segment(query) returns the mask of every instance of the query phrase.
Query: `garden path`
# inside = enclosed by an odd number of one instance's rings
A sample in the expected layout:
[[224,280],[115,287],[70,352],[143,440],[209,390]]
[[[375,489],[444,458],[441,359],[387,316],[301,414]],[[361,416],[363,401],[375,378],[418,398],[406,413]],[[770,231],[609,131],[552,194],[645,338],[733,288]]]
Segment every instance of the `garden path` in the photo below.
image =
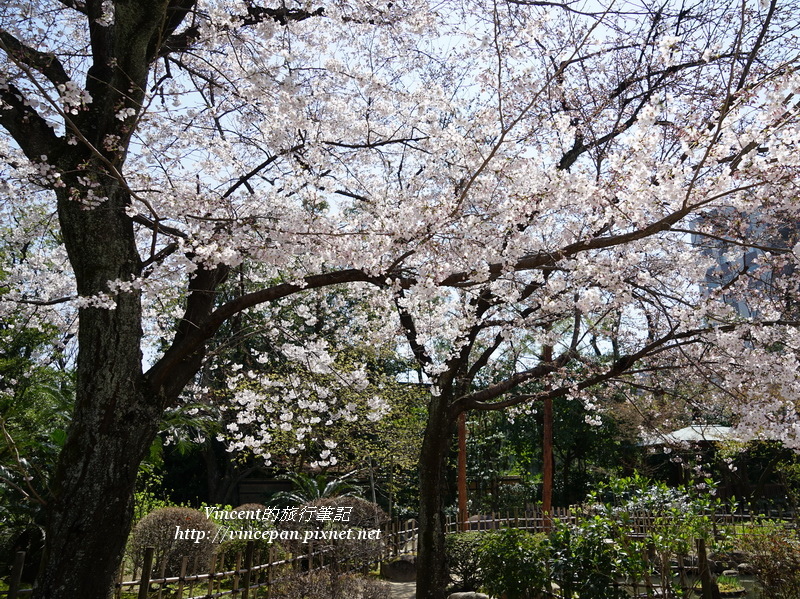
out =
[[391,589],[391,599],[415,599],[416,595],[416,582],[389,582]]

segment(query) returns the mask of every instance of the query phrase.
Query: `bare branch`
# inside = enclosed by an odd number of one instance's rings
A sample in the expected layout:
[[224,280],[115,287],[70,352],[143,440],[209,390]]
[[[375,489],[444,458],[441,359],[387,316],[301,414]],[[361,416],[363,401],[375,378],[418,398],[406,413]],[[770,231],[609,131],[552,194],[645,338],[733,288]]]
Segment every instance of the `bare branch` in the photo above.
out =
[[68,83],[70,79],[58,58],[52,53],[41,52],[24,44],[14,36],[5,30],[0,30],[0,48],[15,62],[24,64],[42,74],[55,86]]

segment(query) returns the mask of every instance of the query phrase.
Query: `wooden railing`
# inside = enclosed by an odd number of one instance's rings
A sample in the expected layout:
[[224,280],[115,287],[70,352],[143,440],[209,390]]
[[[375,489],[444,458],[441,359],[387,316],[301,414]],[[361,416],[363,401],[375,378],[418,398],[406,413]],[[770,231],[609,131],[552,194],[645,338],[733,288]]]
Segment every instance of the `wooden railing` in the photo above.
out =
[[[226,597],[245,599],[269,598],[273,587],[289,576],[303,575],[333,568],[340,572],[364,570],[403,554],[416,553],[418,546],[418,524],[415,519],[389,522],[381,531],[379,551],[353,559],[347,558],[343,560],[332,555],[330,547],[315,547],[313,541],[306,544],[307,550],[288,558],[277,559],[276,548],[270,547],[266,554],[258,550],[252,541],[247,544],[246,550],[237,554],[231,564],[224,564],[221,556],[214,556],[209,564],[190,563],[189,557],[182,558],[179,575],[165,576],[166,563],[154,564],[154,549],[148,548],[145,552],[139,568],[120,575],[115,586],[115,597],[120,598],[125,590],[136,592],[138,599],[163,599],[168,590],[181,598],[185,592],[192,599],[208,599]],[[463,530],[490,530],[504,528],[516,528],[536,532],[547,532],[556,521],[564,523],[575,523],[586,514],[586,507],[572,508],[554,508],[549,515],[536,508],[478,516],[463,524],[450,517],[446,519],[446,533],[453,533]],[[724,528],[731,535],[772,517],[761,514],[738,512],[714,514],[712,520],[715,527]],[[652,531],[660,516],[646,512],[629,513],[625,521],[629,536],[642,538]],[[12,568],[8,591],[0,591],[0,595],[12,599],[29,595],[32,589],[23,589],[20,582],[26,554],[18,551]],[[782,514],[784,520],[789,520],[788,514]]]
[[[115,586],[115,598],[121,599],[123,592],[135,592],[138,599],[165,599],[168,586],[170,596],[184,597],[187,593],[187,599],[214,599],[225,597],[248,599],[269,598],[273,587],[290,577],[334,569],[339,574],[367,570],[374,565],[406,553],[416,552],[417,526],[414,520],[389,522],[380,532],[380,550],[367,554],[356,554],[356,558],[336,556],[331,547],[310,542],[305,545],[306,550],[288,558],[279,558],[273,545],[263,555],[252,541],[248,542],[245,550],[236,554],[232,563],[225,564],[222,555],[214,555],[208,564],[199,564],[188,557],[181,558],[179,575],[166,576],[166,562],[155,564],[155,548],[147,547],[138,566],[125,574],[121,572]],[[20,583],[26,552],[18,552],[11,576],[9,590],[0,593],[10,599],[28,596],[33,589],[22,589]]]

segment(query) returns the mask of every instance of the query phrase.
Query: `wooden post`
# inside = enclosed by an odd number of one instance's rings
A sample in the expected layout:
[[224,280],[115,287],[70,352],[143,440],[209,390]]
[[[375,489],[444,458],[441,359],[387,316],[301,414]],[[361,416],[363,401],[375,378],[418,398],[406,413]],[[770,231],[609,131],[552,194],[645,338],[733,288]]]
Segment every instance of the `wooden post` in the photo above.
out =
[[141,575],[139,582],[138,599],[147,599],[149,589],[153,559],[155,548],[153,547],[147,547],[145,550]]
[[210,598],[214,593],[214,580],[216,572],[217,555],[212,553],[209,570],[208,577],[208,590],[207,594]]
[[253,565],[253,559],[255,547],[255,542],[250,539],[247,543],[245,553],[243,586],[242,599],[248,599],[252,576],[251,572]]
[[274,554],[274,546],[270,544],[268,554],[267,579],[267,599],[271,599],[272,589],[272,585],[274,578],[273,570]]
[[240,572],[242,563],[242,552],[238,551],[236,554],[233,582],[231,592],[231,597],[237,597],[239,594],[239,585],[241,574]]
[[[166,571],[167,558],[166,554],[162,560],[159,576],[162,581],[165,577]],[[159,590],[157,595],[157,599],[162,599],[163,593],[164,584],[160,582],[159,586]]]
[[644,581],[647,597],[654,597],[655,595],[651,578],[650,573],[651,564],[650,560],[651,550],[652,545],[648,543],[644,550]]
[[15,559],[12,568],[8,591],[7,595],[8,599],[17,599],[25,558],[25,551],[18,551],[15,555]]
[[392,522],[393,538],[393,548],[395,556],[400,555],[400,535],[399,531],[400,529],[400,525],[399,521]]
[[[198,557],[199,556],[195,555],[193,562],[192,574],[197,574],[199,570],[198,569]],[[189,585],[189,591],[188,593],[190,597],[193,596],[193,591],[195,584],[195,580],[193,577]]]
[[685,561],[685,556],[682,554],[678,554],[678,563],[679,581],[680,587],[683,593],[689,593],[689,588],[686,574]]
[[179,599],[183,597],[183,591],[188,564],[188,556],[184,556],[182,559],[181,564],[177,591],[176,595]]
[[115,586],[115,590],[114,595],[115,599],[120,599],[122,590],[122,584],[121,584],[124,579],[125,561],[124,563],[124,559],[120,567],[117,578],[117,583]]
[[258,599],[261,588],[263,570],[260,566],[264,564],[262,560],[262,553],[261,549],[255,550],[255,542],[254,544],[254,556],[252,562],[251,568],[255,565],[259,566],[251,576],[250,581],[249,580],[251,586],[255,585],[255,588],[253,592],[253,599]]

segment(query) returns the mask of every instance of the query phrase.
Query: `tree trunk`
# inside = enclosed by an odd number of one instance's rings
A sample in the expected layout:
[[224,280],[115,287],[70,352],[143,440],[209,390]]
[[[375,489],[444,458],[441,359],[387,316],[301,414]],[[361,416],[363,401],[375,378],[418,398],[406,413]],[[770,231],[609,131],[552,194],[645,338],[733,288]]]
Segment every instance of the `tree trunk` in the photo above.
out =
[[448,399],[444,396],[432,397],[429,409],[429,414],[420,455],[420,481],[419,546],[417,560],[417,583],[416,598],[421,599],[444,599],[446,586],[449,582],[445,558],[445,530],[444,499],[446,488],[446,459],[452,438],[453,422],[448,413]]
[[34,595],[35,599],[100,598],[109,597],[121,561],[131,524],[134,486],[139,464],[157,431],[158,415],[143,407],[143,398],[136,393],[126,393],[118,387],[116,394],[103,397],[93,396],[85,416],[77,418],[60,461],[55,480],[54,499],[50,506],[43,569],[37,580]]
[[151,391],[143,376],[141,361],[141,299],[139,290],[116,293],[109,289],[108,281],[131,281],[138,275],[140,262],[134,242],[133,226],[124,213],[129,197],[112,182],[103,191],[108,199],[98,207],[88,210],[70,197],[59,197],[59,214],[65,242],[75,272],[79,295],[92,299],[105,292],[116,304],[105,307],[82,307],[79,314],[76,403],[67,439],[52,480],[49,498],[47,527],[42,569],[37,579],[33,597],[37,599],[103,598],[109,595],[120,563],[132,519],[132,496],[139,464],[156,433],[164,402]]

